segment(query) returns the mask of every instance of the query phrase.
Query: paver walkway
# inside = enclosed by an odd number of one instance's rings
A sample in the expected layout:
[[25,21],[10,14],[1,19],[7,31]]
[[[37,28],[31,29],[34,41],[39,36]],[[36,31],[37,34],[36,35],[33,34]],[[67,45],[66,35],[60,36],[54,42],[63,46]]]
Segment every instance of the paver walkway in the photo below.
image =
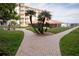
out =
[[75,29],[79,27],[78,25],[77,27],[75,27],[71,29],[65,31],[57,34],[46,36],[41,36],[43,35],[39,36],[41,35],[36,35],[36,34],[30,31],[23,29],[17,29],[20,30],[24,31],[24,35],[25,33],[24,37],[23,42],[22,40],[21,47],[20,45],[18,52],[17,50],[16,56],[56,56],[61,55],[59,45],[60,39],[65,35],[69,33]]

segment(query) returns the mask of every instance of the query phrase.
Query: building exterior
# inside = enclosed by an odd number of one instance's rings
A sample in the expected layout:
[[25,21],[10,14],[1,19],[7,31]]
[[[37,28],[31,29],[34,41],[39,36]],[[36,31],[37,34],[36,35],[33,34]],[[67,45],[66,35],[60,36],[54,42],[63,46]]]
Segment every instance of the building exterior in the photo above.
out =
[[61,23],[61,27],[73,27],[79,25],[79,23]]
[[17,13],[17,15],[20,15],[20,21],[17,22],[19,22],[21,26],[28,26],[28,23],[30,23],[29,18],[29,16],[25,16],[25,12],[29,9],[34,10],[36,12],[36,16],[33,17],[33,22],[37,22],[36,19],[37,21],[37,17],[40,12],[44,10],[42,10],[30,7],[26,4],[24,3],[18,3],[15,5],[17,5],[15,9]]
[[25,4],[24,3],[18,4],[20,3],[16,4],[17,5],[15,9],[17,13],[20,17],[20,21],[19,22],[21,26],[27,26],[25,23]]
[[70,27],[70,24],[68,23],[63,23],[62,22],[61,27]]
[[50,25],[51,23],[51,27],[60,27],[62,22],[61,22],[57,20],[53,19],[48,21],[49,23]]

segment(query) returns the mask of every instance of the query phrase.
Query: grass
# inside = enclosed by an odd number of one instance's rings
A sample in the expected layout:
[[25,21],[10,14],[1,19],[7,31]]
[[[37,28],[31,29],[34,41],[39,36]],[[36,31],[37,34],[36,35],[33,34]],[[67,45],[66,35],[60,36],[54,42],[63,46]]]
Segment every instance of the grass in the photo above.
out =
[[[15,27],[13,28],[25,28],[27,27],[23,27],[18,25],[16,26],[11,27],[11,28]],[[8,26],[0,26],[0,30],[2,28],[8,28]]]
[[47,31],[53,33],[58,33],[66,30],[70,28],[66,27],[54,27],[56,28],[51,28]]
[[20,31],[12,31],[0,30],[0,55],[6,55],[11,56],[9,55],[14,56],[15,55],[19,47],[24,35],[24,33]]
[[[53,28],[49,28],[47,32],[50,32],[55,34],[66,30],[70,28],[67,27],[57,27]],[[35,32],[33,28],[31,26],[30,28],[26,28],[26,29],[31,31],[34,32]]]
[[61,54],[64,56],[79,56],[79,28],[77,29],[63,37],[60,42],[60,46]]
[[0,26],[0,30],[4,28],[4,27],[7,28],[7,26]]
[[[49,27],[48,32],[54,33],[55,34],[66,30],[72,27],[52,27],[54,28],[50,28]],[[26,29],[31,31],[34,32],[35,32],[33,28],[31,27],[25,27],[15,26],[15,28],[26,28]],[[8,28],[5,26],[0,26],[0,28],[5,28],[3,27]]]
[[35,30],[31,27],[26,27],[26,30],[31,30],[29,31],[35,32]]

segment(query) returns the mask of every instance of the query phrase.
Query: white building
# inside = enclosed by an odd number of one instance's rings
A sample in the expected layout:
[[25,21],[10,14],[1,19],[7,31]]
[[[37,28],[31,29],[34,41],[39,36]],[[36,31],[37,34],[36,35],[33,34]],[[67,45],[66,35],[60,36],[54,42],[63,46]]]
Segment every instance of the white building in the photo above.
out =
[[30,7],[29,6],[28,4],[22,3],[17,3],[19,4],[15,4],[17,5],[15,9],[17,13],[17,15],[20,15],[20,21],[19,21],[21,26],[28,26],[28,23],[30,23],[29,18],[29,16],[25,16],[25,14],[26,10],[30,9],[35,11],[36,13],[36,17],[33,17],[33,22],[36,22],[38,14],[42,11],[44,10],[42,10]]
[[63,23],[62,22],[61,27],[70,27],[71,24],[67,23]]

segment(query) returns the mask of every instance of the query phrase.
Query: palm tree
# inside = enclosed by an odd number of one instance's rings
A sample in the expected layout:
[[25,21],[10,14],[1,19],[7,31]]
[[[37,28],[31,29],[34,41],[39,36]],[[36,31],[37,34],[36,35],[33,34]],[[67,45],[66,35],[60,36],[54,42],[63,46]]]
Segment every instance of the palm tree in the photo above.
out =
[[[42,11],[38,16],[38,22],[42,25],[39,27],[42,27],[38,29],[43,35],[43,30],[45,29],[43,29],[45,22],[45,20],[50,20],[51,18],[51,14],[47,11]],[[46,32],[47,30],[47,26],[45,30]]]
[[37,13],[33,10],[27,10],[25,14],[27,16],[28,15],[30,19],[30,22],[34,30],[38,33],[38,32],[35,27],[36,26],[33,26],[32,20],[32,16],[35,16],[36,14]]
[[28,15],[29,16],[31,25],[33,25],[32,22],[32,16],[36,15],[36,12],[33,10],[27,10],[25,14],[27,16]]

